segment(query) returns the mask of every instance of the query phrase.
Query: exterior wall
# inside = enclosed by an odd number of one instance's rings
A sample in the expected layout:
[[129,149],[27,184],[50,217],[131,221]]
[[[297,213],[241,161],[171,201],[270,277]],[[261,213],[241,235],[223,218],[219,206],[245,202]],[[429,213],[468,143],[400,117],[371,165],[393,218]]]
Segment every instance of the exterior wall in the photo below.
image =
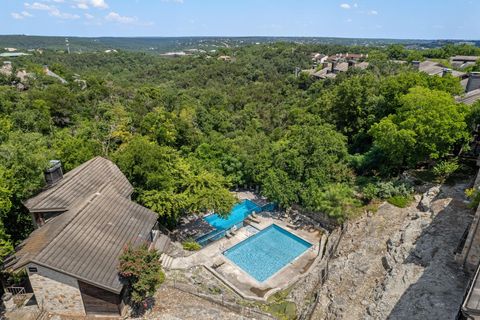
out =
[[[84,316],[85,312],[77,279],[50,269],[32,263],[27,265],[27,270],[32,287],[39,307],[44,309],[46,311],[63,315],[78,316]],[[37,268],[37,272],[31,272],[28,268]]]

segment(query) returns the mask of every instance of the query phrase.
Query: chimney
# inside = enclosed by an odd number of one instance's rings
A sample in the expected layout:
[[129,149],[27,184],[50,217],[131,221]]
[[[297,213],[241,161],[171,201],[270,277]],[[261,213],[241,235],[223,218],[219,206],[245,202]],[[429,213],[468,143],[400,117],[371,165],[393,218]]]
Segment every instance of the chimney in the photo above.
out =
[[334,61],[332,61],[331,68],[331,73],[334,73],[334,71],[336,67],[337,63]]
[[480,72],[471,72],[469,75],[469,76],[466,88],[466,92],[469,92],[478,89],[480,89]]
[[44,174],[45,180],[47,184],[49,187],[55,184],[63,178],[63,175],[61,163],[59,160],[51,160],[49,163],[49,167],[45,170]]
[[419,70],[420,66],[420,61],[412,61],[412,65],[415,70]]
[[450,75],[452,74],[452,70],[448,68],[444,68],[442,71],[442,77],[446,77],[444,76]]

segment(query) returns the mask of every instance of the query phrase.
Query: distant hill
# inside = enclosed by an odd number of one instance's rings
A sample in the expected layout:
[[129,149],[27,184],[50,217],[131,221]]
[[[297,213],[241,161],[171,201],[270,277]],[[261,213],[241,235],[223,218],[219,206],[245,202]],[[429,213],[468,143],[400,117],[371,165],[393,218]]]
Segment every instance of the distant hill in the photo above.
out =
[[[480,46],[480,41],[444,40],[419,40],[397,39],[365,39],[343,38],[313,37],[133,37],[129,38],[121,37],[98,37],[94,38],[82,37],[68,37],[69,44],[72,52],[97,51],[102,51],[110,49],[164,53],[171,51],[177,51],[189,49],[194,49],[213,50],[219,47],[234,47],[259,43],[277,42],[281,41],[311,44],[326,44],[349,45],[372,46],[382,46],[396,43],[414,47],[424,47],[429,48],[441,46],[450,43],[463,43],[467,42]],[[19,35],[0,35],[0,50],[11,47],[23,50],[43,48],[43,49],[62,50],[66,49],[66,37],[31,36]]]

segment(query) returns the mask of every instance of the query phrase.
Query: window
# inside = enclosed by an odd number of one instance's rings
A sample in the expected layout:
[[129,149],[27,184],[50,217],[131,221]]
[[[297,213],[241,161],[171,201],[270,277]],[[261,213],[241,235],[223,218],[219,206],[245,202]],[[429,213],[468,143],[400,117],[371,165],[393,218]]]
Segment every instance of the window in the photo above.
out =
[[35,267],[29,267],[28,270],[30,273],[34,273],[38,272],[37,268]]

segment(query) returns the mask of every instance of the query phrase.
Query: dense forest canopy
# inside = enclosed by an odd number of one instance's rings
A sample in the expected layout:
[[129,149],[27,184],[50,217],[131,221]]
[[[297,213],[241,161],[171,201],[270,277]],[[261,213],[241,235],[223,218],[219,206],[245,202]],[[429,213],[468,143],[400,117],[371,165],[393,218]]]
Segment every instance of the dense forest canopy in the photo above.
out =
[[[171,59],[151,54],[133,52],[69,54],[47,51],[13,60],[13,76],[0,75],[0,256],[8,252],[32,230],[30,216],[21,203],[43,186],[43,171],[50,159],[60,159],[66,172],[97,155],[110,158],[118,165],[135,187],[135,200],[158,213],[164,223],[173,227],[182,215],[214,209],[220,213],[227,213],[235,201],[229,190],[245,187],[257,188],[263,194],[284,208],[296,204],[341,221],[348,218],[351,208],[360,205],[359,201],[377,196],[385,189],[408,193],[407,189],[391,180],[404,170],[444,160],[456,149],[468,146],[472,124],[479,117],[480,104],[467,106],[456,103],[453,96],[463,93],[459,80],[451,76],[433,77],[414,71],[409,64],[395,63],[393,59],[415,60],[429,57],[445,59],[454,54],[479,54],[479,48],[464,45],[417,51],[394,45],[385,48],[349,47],[337,45],[301,45],[288,42],[221,49],[217,54],[234,56],[234,61],[222,61],[205,54]],[[311,68],[311,52],[335,53],[349,51],[369,54],[370,67],[366,70],[354,69],[326,81],[315,81],[304,75],[295,78],[294,68]],[[15,72],[23,68],[36,75],[23,80],[24,87],[19,91]],[[42,65],[49,65],[50,69],[66,79],[69,84],[62,84],[56,79],[42,74]],[[367,177],[378,184],[361,184],[359,177]]]

